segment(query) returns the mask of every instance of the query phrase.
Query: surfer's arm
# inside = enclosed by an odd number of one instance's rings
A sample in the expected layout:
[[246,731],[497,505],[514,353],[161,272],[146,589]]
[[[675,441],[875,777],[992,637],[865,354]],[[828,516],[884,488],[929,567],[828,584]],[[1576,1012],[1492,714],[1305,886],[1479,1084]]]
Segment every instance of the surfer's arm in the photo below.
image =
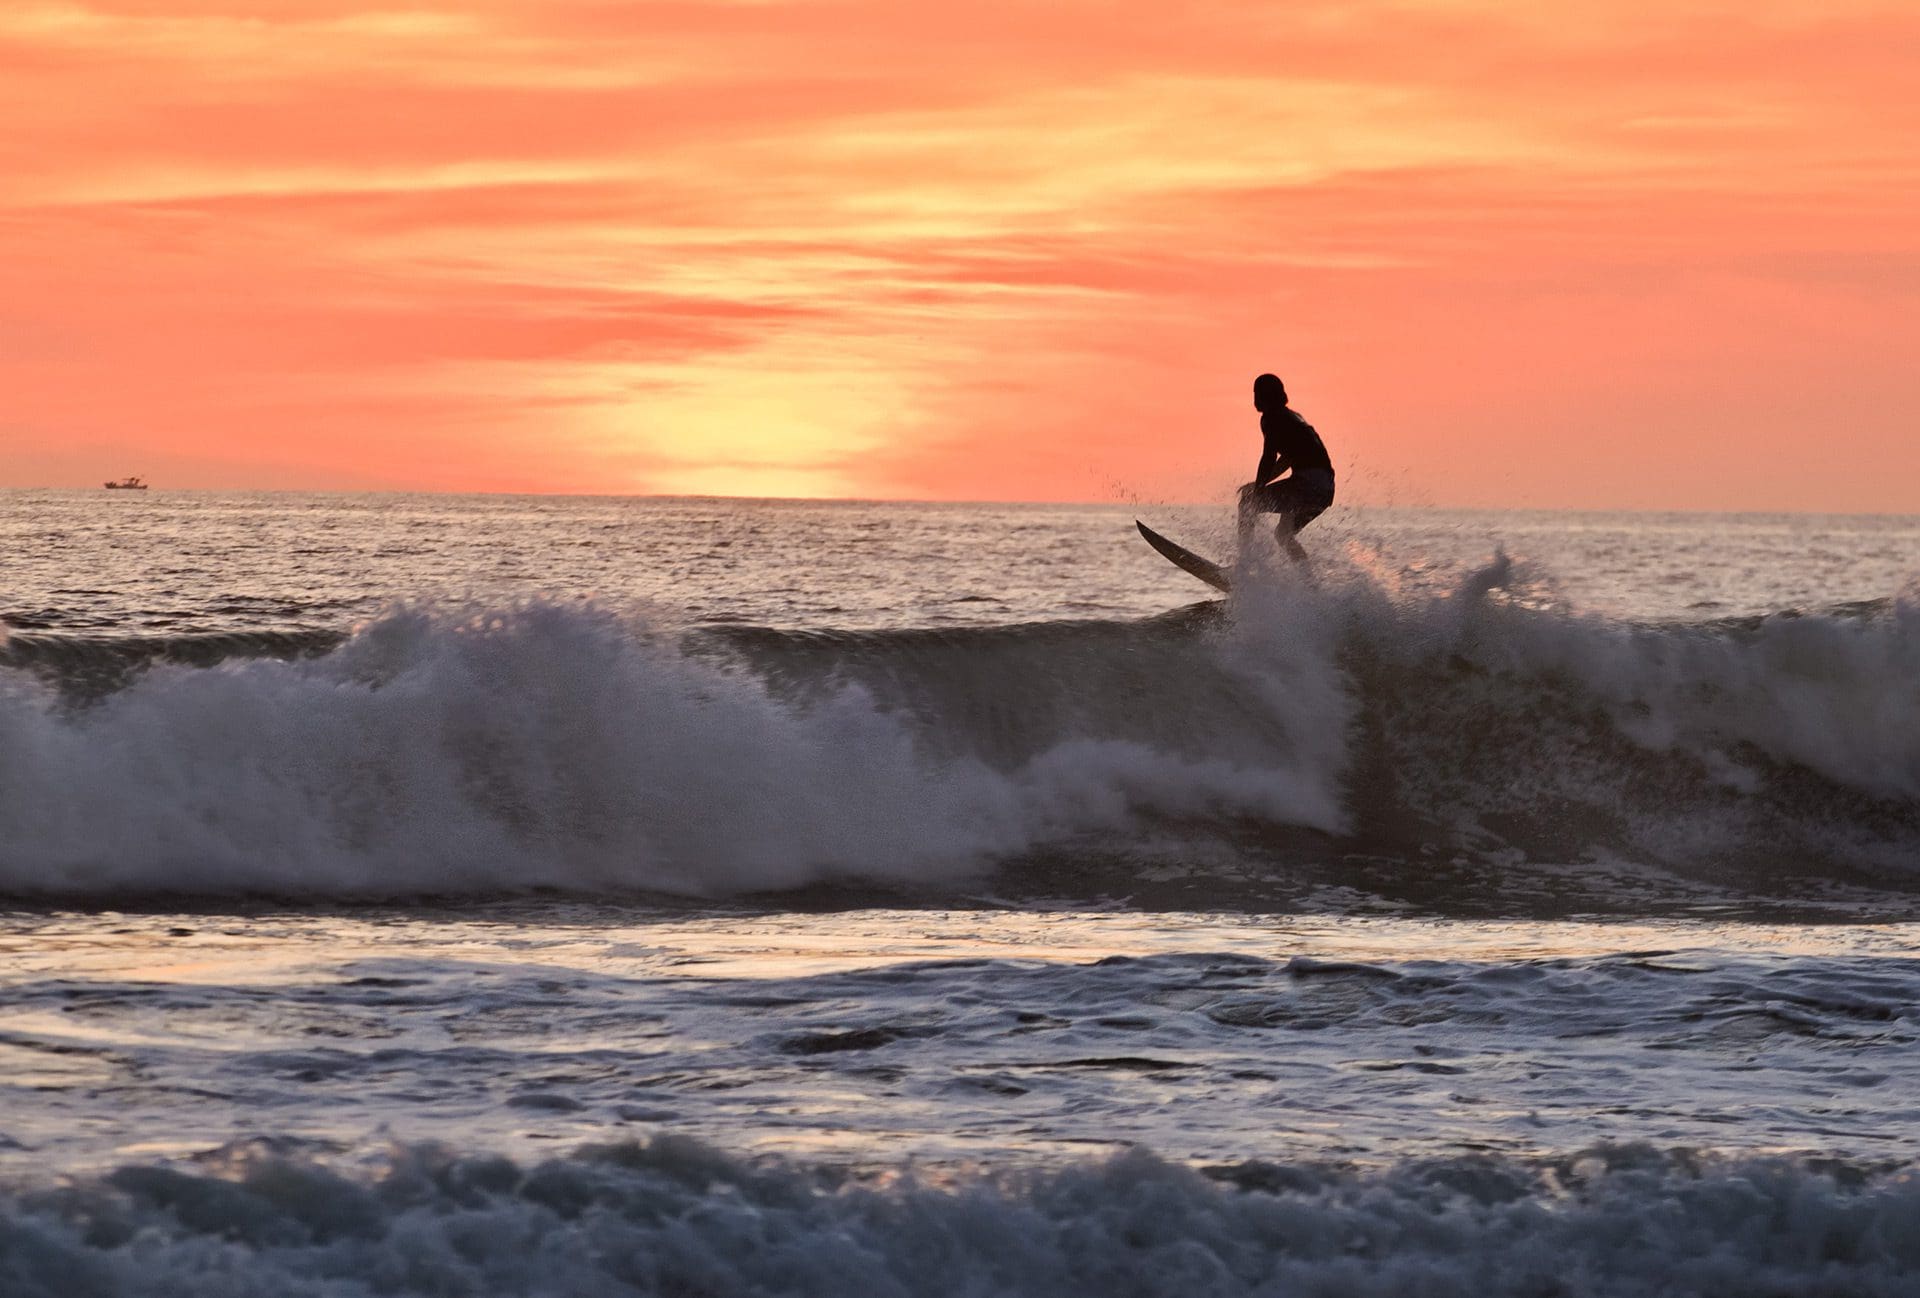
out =
[[1270,445],[1264,448],[1250,486],[1256,487],[1265,485],[1283,472],[1286,466],[1284,458],[1275,453]]

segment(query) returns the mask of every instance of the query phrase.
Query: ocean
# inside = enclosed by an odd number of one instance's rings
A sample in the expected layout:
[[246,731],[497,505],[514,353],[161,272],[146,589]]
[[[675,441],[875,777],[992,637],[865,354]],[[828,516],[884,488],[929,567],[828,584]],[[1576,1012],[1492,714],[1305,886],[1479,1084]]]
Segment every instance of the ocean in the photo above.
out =
[[1221,599],[1143,545],[1135,517],[1213,557],[1232,550],[1227,508],[90,491],[0,492],[0,1294],[228,1295],[1914,1295],[1920,1267],[1920,518],[1336,509],[1306,533],[1313,579],[1256,552]]

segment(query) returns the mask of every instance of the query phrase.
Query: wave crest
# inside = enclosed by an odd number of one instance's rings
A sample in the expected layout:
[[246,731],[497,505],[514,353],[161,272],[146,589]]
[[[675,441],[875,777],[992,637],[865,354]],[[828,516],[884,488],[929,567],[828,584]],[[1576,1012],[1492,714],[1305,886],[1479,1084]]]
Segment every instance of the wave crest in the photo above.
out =
[[1337,879],[1358,860],[1407,878],[1442,862],[1631,862],[1704,876],[1860,877],[1909,886],[1920,837],[1920,613],[1910,604],[1709,624],[1638,626],[1544,611],[1502,594],[1515,569],[1504,557],[1439,599],[1357,580],[1328,590],[1253,581],[1235,599],[1137,623],[1069,622],[985,629],[831,634],[728,627],[687,633],[589,605],[535,601],[493,610],[400,608],[338,643],[265,641],[121,657],[141,669],[107,692],[59,689],[59,646],[28,645],[55,686],[18,671],[0,677],[0,892],[68,897],[148,892],[356,898],[557,888],[715,896],[851,879],[942,887],[1008,866],[998,885],[1045,887],[1059,873],[1103,889],[1167,867]]

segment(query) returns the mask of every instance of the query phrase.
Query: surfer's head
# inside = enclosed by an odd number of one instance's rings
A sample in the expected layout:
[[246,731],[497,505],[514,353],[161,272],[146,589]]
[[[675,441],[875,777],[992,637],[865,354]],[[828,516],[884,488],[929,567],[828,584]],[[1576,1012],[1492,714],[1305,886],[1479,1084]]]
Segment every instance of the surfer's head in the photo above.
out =
[[1255,408],[1263,412],[1285,407],[1288,399],[1283,383],[1278,377],[1270,373],[1259,375],[1253,382],[1253,399]]

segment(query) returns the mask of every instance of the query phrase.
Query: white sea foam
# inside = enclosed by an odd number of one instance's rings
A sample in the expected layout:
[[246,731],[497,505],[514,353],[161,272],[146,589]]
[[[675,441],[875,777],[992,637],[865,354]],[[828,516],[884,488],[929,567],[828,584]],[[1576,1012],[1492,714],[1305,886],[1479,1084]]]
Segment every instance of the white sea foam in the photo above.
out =
[[835,1185],[836,1177],[785,1164],[743,1165],[690,1140],[673,1138],[586,1151],[531,1167],[421,1147],[395,1149],[385,1169],[342,1174],[256,1146],[227,1150],[201,1170],[132,1166],[55,1193],[14,1195],[0,1207],[0,1273],[14,1298],[255,1293],[324,1296],[442,1294],[1015,1295],[1373,1295],[1483,1298],[1550,1293],[1575,1298],[1753,1294],[1909,1295],[1920,1249],[1910,1225],[1920,1206],[1920,1184],[1908,1173],[1778,1160],[1723,1161],[1643,1148],[1600,1149],[1537,1166],[1461,1157],[1358,1173],[1310,1165],[1249,1165],[1208,1176],[1137,1153],[1051,1172]]
[[[1802,853],[1813,871],[1825,860],[1906,870],[1920,837],[1920,606],[1903,600],[1875,609],[1786,614],[1721,623],[1640,625],[1530,605],[1497,593],[1531,574],[1503,555],[1462,576],[1449,596],[1411,595],[1354,575],[1325,594],[1288,584],[1241,601],[1234,636],[1245,647],[1301,622],[1341,628],[1335,644],[1352,669],[1357,718],[1379,746],[1373,766],[1388,771],[1395,808],[1454,824],[1484,813],[1523,818],[1536,830],[1612,819],[1623,827],[1619,842],[1564,843],[1574,860],[1619,848],[1659,861],[1761,859],[1774,849]],[[1364,778],[1348,783],[1349,815],[1364,825],[1380,811],[1366,806]]]
[[1459,610],[1457,617],[1422,616],[1410,628],[1403,609],[1390,619],[1411,637],[1397,640],[1429,658],[1439,650],[1462,655],[1479,667],[1532,678],[1555,677],[1574,683],[1607,711],[1622,733],[1651,749],[1680,748],[1723,756],[1741,744],[1873,795],[1920,799],[1920,606],[1898,600],[1876,617],[1791,614],[1709,627],[1625,625],[1596,617],[1550,614],[1475,598],[1430,607]]
[[707,893],[790,886],[828,877],[949,878],[1049,838],[1125,827],[1139,814],[1251,816],[1332,827],[1340,813],[1327,773],[1272,751],[1263,767],[1157,752],[1147,745],[1064,735],[1015,770],[998,770],[964,753],[930,756],[909,720],[880,707],[858,684],[829,689],[804,705],[777,701],[753,675],[689,656],[634,622],[586,607],[537,603],[475,616],[411,610],[378,620],[335,653],[313,662],[237,661],[209,670],[161,669],[77,714],[18,684],[0,699],[0,886],[15,893],[135,890],[370,895],[554,886]]

